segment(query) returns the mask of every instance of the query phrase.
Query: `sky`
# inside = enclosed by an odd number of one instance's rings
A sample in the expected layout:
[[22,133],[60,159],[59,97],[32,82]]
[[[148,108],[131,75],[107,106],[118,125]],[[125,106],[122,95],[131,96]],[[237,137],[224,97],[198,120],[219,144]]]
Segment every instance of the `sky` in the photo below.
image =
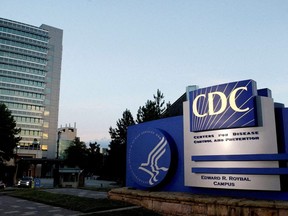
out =
[[258,88],[271,88],[274,101],[288,105],[288,1],[282,0],[128,0],[0,0],[0,17],[29,24],[38,27],[43,23],[64,30],[59,114],[58,127],[76,123],[77,133],[81,140],[88,143],[96,141],[102,146],[107,146],[110,140],[109,127],[116,128],[116,123],[126,109],[130,110],[135,119],[139,107],[145,105],[147,100],[152,100],[158,89],[164,94],[165,101],[173,103],[185,92],[188,85],[196,85],[204,87],[225,83],[249,79],[256,80]]

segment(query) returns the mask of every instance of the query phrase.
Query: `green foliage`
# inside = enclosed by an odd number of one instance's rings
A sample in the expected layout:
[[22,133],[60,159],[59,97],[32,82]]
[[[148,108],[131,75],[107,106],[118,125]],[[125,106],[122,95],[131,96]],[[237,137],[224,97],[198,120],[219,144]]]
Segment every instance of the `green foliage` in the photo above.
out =
[[97,142],[89,144],[89,148],[87,148],[86,144],[83,142],[77,137],[76,137],[73,142],[71,146],[70,146],[65,150],[65,154],[66,158],[65,161],[68,166],[73,167],[78,167],[84,170],[84,175],[89,174],[99,174],[101,171],[102,166],[103,168],[103,156],[100,152],[100,144],[97,144]]
[[82,169],[85,168],[87,164],[87,155],[86,153],[87,149],[85,143],[80,141],[81,140],[77,137],[76,137],[73,142],[65,151],[66,160],[65,160],[67,165],[73,167],[80,166],[78,167]]
[[[109,127],[109,133],[111,137],[111,141],[109,146],[110,148],[106,166],[105,169],[108,173],[109,177],[111,177],[124,183],[125,179],[126,169],[126,157],[127,135],[127,130],[128,126],[136,124],[131,113],[127,108],[123,113],[123,117],[116,122],[116,128]],[[140,123],[158,119],[166,117],[164,112],[170,107],[170,103],[165,104],[164,96],[158,88],[156,95],[153,95],[154,100],[148,100],[144,106],[140,106],[138,110],[136,123]]]
[[127,131],[127,127],[135,124],[135,122],[131,113],[127,108],[123,113],[122,118],[117,120],[116,125],[117,127],[113,129],[111,126],[109,129],[109,133],[113,141],[119,144],[126,144]]
[[100,174],[101,171],[103,167],[103,156],[100,152],[100,144],[99,144],[96,142],[92,143],[89,143],[89,147],[91,147],[87,149],[87,153],[88,157],[87,166],[85,171],[86,173],[95,174]]
[[110,127],[109,129],[109,133],[111,137],[111,141],[109,146],[110,150],[108,151],[109,155],[107,159],[106,168],[105,166],[105,171],[107,171],[106,175],[110,176],[109,177],[119,181],[123,183],[125,178],[126,158],[126,150],[127,134],[127,130],[128,126],[136,124],[131,113],[127,108],[123,113],[122,118],[117,120],[116,126],[118,127],[114,128]]
[[153,95],[154,100],[147,100],[146,104],[144,106],[140,106],[138,110],[137,117],[137,123],[141,123],[143,122],[150,121],[166,117],[164,114],[167,109],[170,105],[170,103],[167,103],[165,107],[165,102],[163,93],[158,89],[156,95]]
[[4,160],[7,160],[11,159],[14,155],[14,150],[21,139],[21,137],[17,135],[21,132],[21,128],[16,128],[16,123],[12,115],[11,116],[11,111],[7,108],[5,104],[0,103],[0,163],[3,163]]

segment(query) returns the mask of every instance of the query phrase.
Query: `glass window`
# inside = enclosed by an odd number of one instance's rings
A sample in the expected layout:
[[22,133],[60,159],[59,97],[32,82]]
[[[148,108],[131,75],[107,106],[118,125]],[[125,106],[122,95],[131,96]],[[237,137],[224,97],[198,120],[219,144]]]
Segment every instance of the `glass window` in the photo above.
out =
[[47,133],[43,133],[43,139],[48,139],[48,134]]
[[47,151],[48,149],[48,145],[42,145],[41,147],[42,151]]

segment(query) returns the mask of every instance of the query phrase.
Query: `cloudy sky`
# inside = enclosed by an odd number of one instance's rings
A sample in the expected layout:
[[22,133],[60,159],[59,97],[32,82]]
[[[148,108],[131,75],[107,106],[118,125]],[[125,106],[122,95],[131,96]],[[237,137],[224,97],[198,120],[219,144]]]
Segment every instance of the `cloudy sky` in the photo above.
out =
[[288,1],[284,0],[176,0],[40,0],[1,0],[0,17],[37,26],[44,24],[63,29],[64,33],[59,122],[59,126],[72,125],[76,122],[79,136],[84,142],[95,141],[104,146],[109,142],[110,137],[108,131],[110,126],[114,127],[117,120],[122,117],[122,113],[126,108],[130,110],[135,118],[138,109],[160,89],[164,94],[166,101],[172,103],[185,92],[186,86],[195,84],[202,87],[246,79],[256,80],[258,88],[270,88],[275,101],[288,105]]

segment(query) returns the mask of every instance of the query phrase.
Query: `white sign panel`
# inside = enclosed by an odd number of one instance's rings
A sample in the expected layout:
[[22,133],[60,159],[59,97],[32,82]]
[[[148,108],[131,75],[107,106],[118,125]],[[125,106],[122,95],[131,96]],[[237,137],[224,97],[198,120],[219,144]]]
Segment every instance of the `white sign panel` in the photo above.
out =
[[[189,101],[183,103],[184,115],[184,157],[185,186],[190,186],[211,188],[234,189],[263,190],[280,190],[280,179],[279,175],[273,175],[253,174],[245,173],[245,170],[252,170],[255,168],[279,168],[278,161],[256,161],[250,160],[244,161],[240,160],[224,161],[219,160],[213,161],[206,160],[201,161],[193,160],[192,157],[197,156],[237,155],[241,157],[241,155],[258,154],[278,154],[277,145],[276,130],[274,112],[274,104],[272,99],[267,97],[257,97],[257,108],[258,118],[260,121],[258,126],[250,127],[244,127],[228,129],[211,130],[191,132],[191,110],[189,106]],[[224,167],[228,172],[222,172]],[[217,173],[218,169],[222,171]],[[213,171],[211,173],[209,169]]]

